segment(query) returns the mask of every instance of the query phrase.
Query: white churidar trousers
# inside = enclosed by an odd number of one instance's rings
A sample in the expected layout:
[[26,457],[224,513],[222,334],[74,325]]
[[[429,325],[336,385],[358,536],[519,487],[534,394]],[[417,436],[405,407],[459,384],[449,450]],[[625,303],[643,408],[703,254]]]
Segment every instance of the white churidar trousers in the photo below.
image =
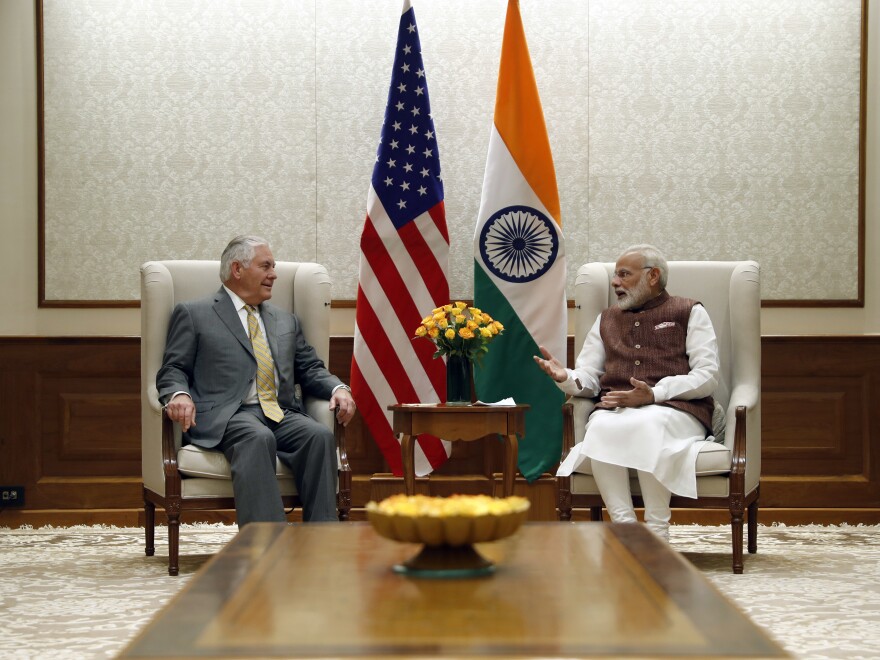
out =
[[593,475],[613,522],[635,521],[627,472],[630,467],[637,471],[646,509],[646,521],[651,529],[663,537],[668,536],[669,504],[671,493],[696,498],[696,458],[706,439],[706,429],[693,415],[668,406],[649,405],[637,408],[619,408],[612,410],[595,410],[587,423],[584,441],[575,446],[559,467],[557,476],[566,476],[578,471]]
[[[637,519],[634,509],[630,488],[628,468],[592,460],[593,475],[612,522],[619,523],[636,523]],[[670,502],[671,494],[654,476],[647,472],[637,471],[640,488],[645,506],[645,524],[654,533],[665,540],[669,539],[669,523],[671,516]]]

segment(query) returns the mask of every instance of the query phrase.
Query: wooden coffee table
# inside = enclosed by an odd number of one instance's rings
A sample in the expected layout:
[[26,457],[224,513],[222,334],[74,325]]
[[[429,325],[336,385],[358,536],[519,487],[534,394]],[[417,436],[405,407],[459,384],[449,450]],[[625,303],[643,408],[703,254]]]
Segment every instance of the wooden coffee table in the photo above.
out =
[[396,543],[379,537],[368,523],[250,524],[201,570],[122,653],[121,658],[300,657],[606,657],[786,657],[785,653],[687,562],[640,525],[547,522],[525,524],[514,536],[476,548],[498,566],[493,576],[471,579],[413,579],[394,573],[391,567],[417,553],[417,545]]

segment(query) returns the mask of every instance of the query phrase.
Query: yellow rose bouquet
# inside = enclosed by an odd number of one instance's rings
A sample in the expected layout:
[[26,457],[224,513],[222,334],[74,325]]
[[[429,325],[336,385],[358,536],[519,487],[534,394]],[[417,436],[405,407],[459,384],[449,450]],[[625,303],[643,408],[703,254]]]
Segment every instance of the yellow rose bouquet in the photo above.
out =
[[488,344],[504,331],[504,326],[486,313],[475,307],[470,307],[464,302],[459,301],[434,309],[430,315],[425,317],[415,331],[415,338],[428,338],[435,344],[436,350],[433,357],[448,356],[458,356],[479,364],[483,355],[488,352]]

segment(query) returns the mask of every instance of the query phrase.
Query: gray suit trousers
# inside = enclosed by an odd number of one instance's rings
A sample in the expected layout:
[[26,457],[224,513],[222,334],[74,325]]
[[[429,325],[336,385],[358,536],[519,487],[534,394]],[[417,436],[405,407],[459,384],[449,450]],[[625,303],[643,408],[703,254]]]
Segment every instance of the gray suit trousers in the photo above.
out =
[[307,522],[330,521],[337,520],[336,502],[337,462],[334,435],[328,428],[303,413],[287,410],[283,419],[278,424],[266,418],[258,404],[241,406],[228,423],[219,447],[231,464],[234,495],[239,528],[250,522],[282,522],[286,520],[276,475],[276,455],[292,471],[299,496],[303,503],[303,520]]

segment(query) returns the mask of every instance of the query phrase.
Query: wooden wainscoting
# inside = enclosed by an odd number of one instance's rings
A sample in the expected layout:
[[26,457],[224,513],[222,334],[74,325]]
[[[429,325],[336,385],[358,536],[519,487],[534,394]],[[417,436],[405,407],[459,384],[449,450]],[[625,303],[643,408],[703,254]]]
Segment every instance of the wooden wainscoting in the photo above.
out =
[[[0,526],[95,523],[134,525],[141,524],[139,338],[0,338],[0,486],[25,486],[25,507],[0,507]],[[763,337],[763,417],[762,522],[880,523],[880,336],[850,337]],[[499,442],[453,443],[453,456],[436,474],[419,482],[418,489],[436,494],[495,492],[502,453]],[[353,499],[355,519],[366,502],[403,489],[402,480],[392,477],[377,447],[357,417],[347,430],[348,455],[354,472]],[[518,481],[517,491],[532,498],[535,518],[552,519],[556,484],[550,475],[530,485]],[[351,337],[334,337],[331,342],[330,369],[348,381],[352,348]],[[724,522],[723,512],[676,511],[674,522]],[[231,511],[199,516],[199,520],[233,520]]]
[[140,471],[140,362],[138,338],[0,338],[0,485],[25,487],[25,508],[5,508],[0,511],[0,525],[35,524],[69,524],[104,521],[109,516],[115,523],[123,522],[114,516],[120,511],[135,511],[142,506]]
[[880,505],[880,337],[766,337],[762,339],[762,477],[761,498],[764,507],[843,508],[877,510]]

